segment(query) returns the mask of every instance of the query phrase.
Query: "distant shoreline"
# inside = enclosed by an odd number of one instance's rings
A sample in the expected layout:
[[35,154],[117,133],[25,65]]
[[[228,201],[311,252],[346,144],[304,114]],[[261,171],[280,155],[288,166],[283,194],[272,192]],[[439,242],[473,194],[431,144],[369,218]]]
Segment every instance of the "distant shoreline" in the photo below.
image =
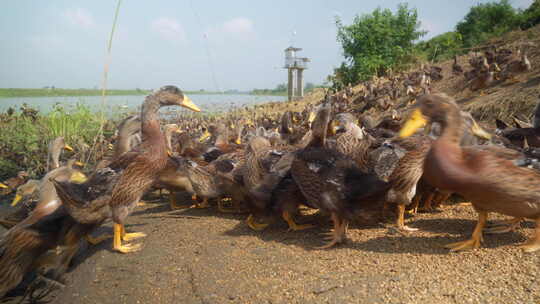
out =
[[[56,88],[52,89],[48,88],[0,88],[0,98],[31,97],[60,97],[83,96],[100,96],[103,92],[98,89],[66,89]],[[138,89],[128,90],[123,90],[111,89],[106,92],[106,96],[117,96],[140,95],[147,95],[151,91]],[[224,92],[202,91],[183,91],[188,95],[204,94],[205,95],[221,94],[226,95],[260,95],[258,94],[251,94],[248,92]]]

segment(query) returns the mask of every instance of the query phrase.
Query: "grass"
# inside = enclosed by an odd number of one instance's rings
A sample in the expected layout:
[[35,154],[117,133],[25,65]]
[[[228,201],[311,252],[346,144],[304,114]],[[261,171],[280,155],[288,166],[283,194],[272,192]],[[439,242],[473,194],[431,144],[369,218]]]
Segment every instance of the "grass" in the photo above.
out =
[[[99,160],[107,150],[108,138],[113,134],[114,128],[113,120],[106,121],[104,128],[104,136],[100,136],[97,144],[98,148],[90,152],[89,148],[98,134],[100,126],[100,117],[98,113],[93,112],[85,105],[78,104],[69,110],[57,104],[51,112],[44,114],[26,106],[22,111],[11,114],[6,113],[0,114],[0,127],[3,131],[0,135],[0,180],[16,175],[17,171],[26,170],[33,176],[39,176],[45,173],[45,166],[47,158],[47,146],[50,141],[59,136],[63,136],[67,144],[71,145],[75,150],[75,155],[71,154],[66,157],[75,157],[80,160],[88,159],[92,162]],[[113,114],[114,120],[120,118],[120,113]]]

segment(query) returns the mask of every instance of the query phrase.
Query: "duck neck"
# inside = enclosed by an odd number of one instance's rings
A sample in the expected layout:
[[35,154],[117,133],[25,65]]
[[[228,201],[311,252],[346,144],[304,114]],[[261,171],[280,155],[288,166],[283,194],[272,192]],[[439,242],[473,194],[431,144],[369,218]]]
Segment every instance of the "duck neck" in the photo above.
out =
[[442,133],[438,140],[450,143],[453,145],[459,146],[463,134],[462,123],[462,118],[459,109],[454,107],[450,107],[452,108],[446,113],[445,118],[441,123]]
[[48,166],[48,170],[52,170],[57,168],[60,167],[60,163],[59,160],[61,152],[61,149],[58,148],[53,146],[50,151],[48,161],[49,161]]
[[142,122],[141,126],[142,140],[145,145],[148,145],[152,151],[161,151],[165,152],[165,142],[164,137],[160,129],[158,113],[160,106],[159,100],[158,100],[153,96],[151,95],[146,97],[145,101],[142,106],[141,113],[141,118]]

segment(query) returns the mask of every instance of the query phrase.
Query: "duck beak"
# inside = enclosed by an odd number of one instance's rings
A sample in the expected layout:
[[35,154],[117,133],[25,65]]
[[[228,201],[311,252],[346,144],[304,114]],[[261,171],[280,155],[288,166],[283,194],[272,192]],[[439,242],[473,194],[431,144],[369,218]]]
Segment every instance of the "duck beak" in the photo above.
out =
[[174,156],[173,155],[171,151],[167,149],[167,155],[170,157]]
[[237,145],[241,145],[241,139],[239,138],[237,138],[235,142]]
[[211,136],[211,134],[207,131],[204,133],[203,133],[199,139],[200,142],[202,142]]
[[488,132],[483,129],[475,122],[473,122],[473,124],[471,128],[471,132],[476,136],[483,139],[490,140],[492,136]]
[[2,183],[0,183],[0,188],[7,189],[8,187],[8,186]]
[[69,180],[70,182],[75,183],[84,183],[87,179],[87,178],[82,172],[76,171],[74,172],[73,172]]
[[314,121],[316,117],[316,113],[312,111],[313,112],[310,112],[308,117],[308,121],[310,124]]
[[71,152],[73,152],[73,148],[70,146],[66,144],[64,147],[65,150]]
[[77,161],[74,163],[76,166],[83,167],[84,167],[84,163],[79,161]]
[[18,194],[17,193],[13,200],[11,204],[12,207],[16,206],[22,199],[22,195]]
[[419,108],[415,109],[410,117],[405,123],[401,129],[399,133],[399,137],[401,138],[405,138],[410,136],[414,134],[418,129],[426,125],[427,121],[423,114]]
[[199,107],[195,105],[189,97],[185,96],[181,104],[180,105],[191,110],[196,112],[200,112],[201,111]]
[[336,135],[340,128],[340,127],[336,121],[332,121],[330,125],[330,131],[331,135]]
[[108,144],[108,148],[109,150],[113,150],[114,148],[114,146],[112,144]]

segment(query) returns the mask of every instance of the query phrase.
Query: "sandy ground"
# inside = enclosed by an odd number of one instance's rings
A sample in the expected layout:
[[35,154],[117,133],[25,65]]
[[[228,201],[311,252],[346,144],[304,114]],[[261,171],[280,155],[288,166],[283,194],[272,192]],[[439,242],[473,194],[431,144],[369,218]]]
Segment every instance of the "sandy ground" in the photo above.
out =
[[[524,254],[515,246],[532,233],[533,222],[523,223],[520,230],[511,233],[485,236],[485,244],[482,249],[459,253],[449,253],[442,245],[463,239],[470,234],[475,224],[476,214],[471,207],[450,207],[439,213],[416,215],[408,219],[409,226],[420,228],[419,232],[399,233],[387,226],[367,227],[351,226],[346,243],[330,250],[316,250],[323,242],[322,233],[327,232],[330,226],[326,218],[315,215],[304,217],[298,221],[316,221],[318,228],[297,232],[287,232],[287,224],[279,222],[263,232],[253,232],[244,224],[245,215],[220,214],[215,208],[172,211],[161,201],[139,208],[129,219],[128,231],[144,231],[149,236],[142,240],[144,247],[140,252],[125,255],[111,252],[112,241],[107,241],[96,247],[84,246],[66,277],[66,287],[49,297],[47,302],[84,304],[89,303],[436,303],[531,303],[540,301],[539,254]],[[101,228],[100,232],[111,232],[110,224]]]

